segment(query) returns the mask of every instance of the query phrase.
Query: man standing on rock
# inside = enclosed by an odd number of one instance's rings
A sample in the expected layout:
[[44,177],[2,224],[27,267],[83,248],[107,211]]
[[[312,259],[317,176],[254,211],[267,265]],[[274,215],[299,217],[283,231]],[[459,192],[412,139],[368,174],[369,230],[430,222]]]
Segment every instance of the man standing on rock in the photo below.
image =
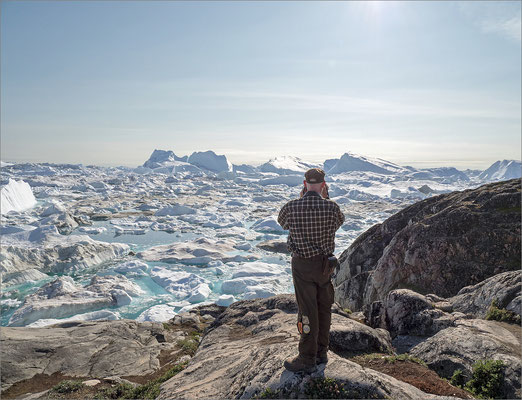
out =
[[289,231],[287,244],[292,256],[291,264],[296,297],[299,309],[297,326],[300,334],[299,355],[284,362],[285,368],[293,372],[312,372],[315,368],[315,364],[327,363],[327,356],[331,318],[331,306],[334,300],[334,290],[330,279],[333,272],[328,256],[333,256],[335,233],[344,222],[345,218],[338,205],[329,199],[326,184],[324,180],[325,174],[323,170],[314,167],[305,173],[304,187],[299,199],[292,200],[285,204],[279,213],[278,222],[284,229]]

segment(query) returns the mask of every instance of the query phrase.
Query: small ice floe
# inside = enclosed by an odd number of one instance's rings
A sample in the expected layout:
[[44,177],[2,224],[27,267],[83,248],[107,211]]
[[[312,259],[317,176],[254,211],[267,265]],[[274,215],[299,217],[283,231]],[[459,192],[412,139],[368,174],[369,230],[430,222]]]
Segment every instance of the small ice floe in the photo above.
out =
[[114,268],[114,271],[122,274],[128,276],[145,276],[148,269],[148,265],[140,260],[131,260],[133,261],[128,261],[124,263],[120,264]]
[[63,213],[67,211],[65,206],[62,202],[54,201],[56,202],[52,202],[50,206],[40,213],[40,217],[47,217],[51,215],[56,214]]
[[190,207],[183,205],[182,205],[176,204],[178,205],[167,206],[160,209],[153,215],[158,216],[177,216],[191,214],[195,214],[196,210]]
[[174,308],[168,305],[164,304],[159,304],[161,305],[156,305],[142,312],[136,319],[136,321],[141,322],[149,321],[152,322],[163,322],[168,321],[173,318],[177,314],[174,310]]
[[279,232],[284,233],[286,232],[279,224],[274,216],[270,216],[263,219],[258,220],[252,225],[251,229],[260,232]]
[[236,301],[235,297],[232,295],[222,294],[224,295],[219,296],[218,301],[217,299],[216,304],[220,306],[224,306],[228,307],[228,306]]
[[299,175],[283,175],[275,177],[260,179],[259,184],[263,186],[274,185],[281,185],[283,184],[289,186],[298,186],[303,184],[303,174]]
[[131,235],[143,235],[147,232],[147,228],[142,228],[135,226],[122,226],[114,225],[114,227],[116,235],[130,234]]
[[[151,278],[159,285],[172,294],[179,300],[186,299],[191,303],[205,300],[210,294],[210,281],[195,274],[183,271],[175,271],[162,267],[154,267],[150,273]],[[192,294],[196,295],[191,299]]]
[[79,314],[72,317],[61,319],[40,319],[26,326],[33,328],[38,328],[56,324],[75,321],[88,321],[111,320],[118,320],[122,318],[118,312],[114,312],[107,310],[102,310],[81,314]]
[[97,227],[87,226],[83,226],[76,229],[80,232],[88,234],[99,234],[107,231],[108,230],[104,227]]
[[203,237],[193,241],[181,242],[177,242],[167,245],[156,246],[148,249],[137,254],[138,257],[148,261],[155,261],[171,263],[181,262],[187,264],[196,265],[207,264],[212,261],[218,260],[226,262],[235,258],[226,254],[235,250],[230,241],[224,240],[208,239]]

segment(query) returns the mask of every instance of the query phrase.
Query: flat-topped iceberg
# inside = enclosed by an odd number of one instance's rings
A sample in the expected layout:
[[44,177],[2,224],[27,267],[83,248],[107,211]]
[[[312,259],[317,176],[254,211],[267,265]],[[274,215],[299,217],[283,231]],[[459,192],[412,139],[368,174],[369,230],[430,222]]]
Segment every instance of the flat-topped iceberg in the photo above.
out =
[[192,164],[210,171],[218,173],[219,172],[232,172],[233,168],[231,163],[227,160],[226,156],[222,155],[218,155],[212,151],[207,151],[203,152],[195,152],[190,155],[187,161]]

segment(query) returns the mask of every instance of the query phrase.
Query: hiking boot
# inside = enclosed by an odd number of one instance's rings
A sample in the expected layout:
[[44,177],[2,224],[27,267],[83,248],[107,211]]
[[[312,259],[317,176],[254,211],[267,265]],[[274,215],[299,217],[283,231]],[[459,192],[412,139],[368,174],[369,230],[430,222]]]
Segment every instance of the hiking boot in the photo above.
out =
[[323,355],[317,354],[316,359],[316,364],[325,364],[329,361],[328,360],[327,354],[321,354]]
[[284,361],[284,367],[288,370],[295,373],[299,372],[310,373],[314,371],[315,369],[315,364],[312,364],[306,363],[298,356]]

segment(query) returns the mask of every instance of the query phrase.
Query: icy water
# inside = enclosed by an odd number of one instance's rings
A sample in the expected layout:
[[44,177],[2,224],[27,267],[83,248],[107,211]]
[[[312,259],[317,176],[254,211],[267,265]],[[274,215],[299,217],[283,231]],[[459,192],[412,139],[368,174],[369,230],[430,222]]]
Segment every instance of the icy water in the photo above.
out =
[[[16,273],[33,268],[44,271],[56,271],[55,263],[73,258],[72,266],[64,267],[65,274],[72,278],[82,299],[96,296],[85,288],[94,276],[109,276],[110,283],[105,292],[96,295],[109,295],[114,290],[132,290],[124,286],[136,284],[143,292],[106,309],[116,313],[118,318],[135,319],[151,307],[162,305],[174,312],[180,312],[203,302],[223,302],[293,292],[289,255],[264,250],[256,246],[261,242],[272,239],[286,240],[286,234],[275,221],[284,202],[299,196],[300,187],[286,184],[290,177],[256,170],[229,178],[219,178],[209,171],[197,175],[185,174],[147,173],[126,169],[110,169],[99,167],[41,166],[37,164],[3,167],[4,178],[24,179],[18,197],[28,204],[29,209],[3,215],[2,228],[10,242],[0,266],[5,277],[0,301],[2,326],[6,325],[18,309],[30,316],[26,321],[51,320],[74,316],[74,304],[67,296],[42,298],[37,311],[32,311],[29,304],[24,308],[26,297],[61,276],[51,272],[45,279],[17,284]],[[384,174],[358,171],[335,175],[329,183],[331,198],[339,204],[347,219],[336,235],[336,255],[340,254],[363,232],[410,204],[428,196],[415,188],[428,188],[434,194],[475,186],[481,183],[434,175],[433,180],[416,180],[410,168]],[[121,255],[86,268],[77,257],[104,246],[84,240],[85,235],[98,242],[127,244],[130,248]],[[142,319],[162,320],[157,315],[143,314]],[[127,262],[135,262],[130,270],[120,273],[123,264],[128,266]],[[156,248],[162,245],[174,245],[169,251]],[[80,314],[100,310],[95,307],[76,313]],[[63,242],[68,243],[67,248],[54,252]],[[137,257],[143,251],[148,251],[149,258]],[[23,232],[37,232],[34,239]],[[101,228],[101,233],[83,233]],[[135,233],[118,234],[123,230],[131,230]],[[39,295],[47,296],[41,289]],[[42,249],[48,252],[41,256]]]

